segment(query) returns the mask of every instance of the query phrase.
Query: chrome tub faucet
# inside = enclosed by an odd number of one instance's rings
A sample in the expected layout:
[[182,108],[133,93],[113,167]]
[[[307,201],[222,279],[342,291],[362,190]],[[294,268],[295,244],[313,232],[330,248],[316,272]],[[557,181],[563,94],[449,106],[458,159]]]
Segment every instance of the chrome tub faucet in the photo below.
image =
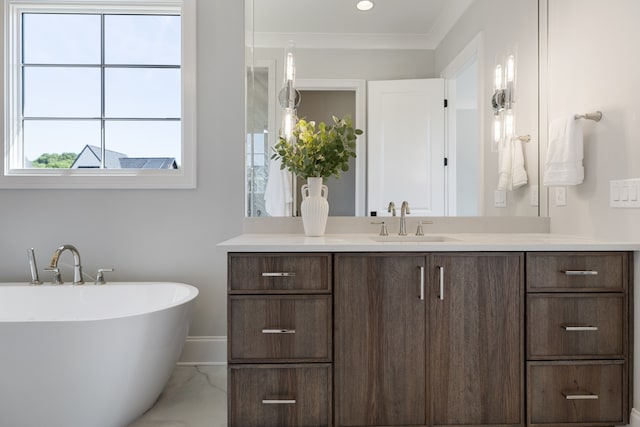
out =
[[71,251],[74,259],[74,274],[73,285],[79,285],[84,284],[82,277],[82,270],[80,256],[79,252],[73,245],[65,244],[56,249],[51,259],[49,268],[44,271],[50,271],[54,273],[53,284],[63,284],[58,266],[58,261],[61,254],[66,250]]

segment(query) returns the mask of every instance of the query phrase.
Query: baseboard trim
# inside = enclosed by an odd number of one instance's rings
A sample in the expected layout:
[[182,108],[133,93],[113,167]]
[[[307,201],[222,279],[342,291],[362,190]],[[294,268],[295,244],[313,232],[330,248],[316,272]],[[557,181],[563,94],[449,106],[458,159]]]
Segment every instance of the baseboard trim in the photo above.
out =
[[640,427],[640,413],[637,409],[633,408],[631,411],[630,417],[629,424],[632,427]]
[[227,357],[227,336],[189,336],[186,340],[181,356],[177,364],[185,366],[204,365],[226,365]]

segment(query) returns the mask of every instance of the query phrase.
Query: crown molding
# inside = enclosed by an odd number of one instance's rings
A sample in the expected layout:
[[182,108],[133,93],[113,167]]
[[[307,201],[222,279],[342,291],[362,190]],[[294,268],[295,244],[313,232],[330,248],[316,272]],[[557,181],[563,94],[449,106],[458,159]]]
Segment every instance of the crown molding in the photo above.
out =
[[342,49],[386,49],[431,50],[435,49],[436,45],[429,34],[360,34],[350,33],[346,34],[326,33],[277,33],[255,32],[253,41],[256,48],[284,48],[290,40],[294,40],[297,48],[319,48]]

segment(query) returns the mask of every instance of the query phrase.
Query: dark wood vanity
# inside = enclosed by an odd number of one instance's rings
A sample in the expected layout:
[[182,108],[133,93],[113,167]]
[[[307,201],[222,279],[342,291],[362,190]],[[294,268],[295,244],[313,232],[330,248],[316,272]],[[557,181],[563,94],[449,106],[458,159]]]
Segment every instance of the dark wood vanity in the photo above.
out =
[[630,252],[507,252],[492,252],[228,253],[229,427],[412,426],[590,426],[627,425],[631,406],[632,350],[632,257]]

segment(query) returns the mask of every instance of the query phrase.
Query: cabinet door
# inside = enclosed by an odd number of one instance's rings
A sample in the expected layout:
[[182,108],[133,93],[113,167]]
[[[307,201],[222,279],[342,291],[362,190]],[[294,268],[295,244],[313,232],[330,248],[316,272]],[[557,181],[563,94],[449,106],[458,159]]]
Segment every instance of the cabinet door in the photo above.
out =
[[430,262],[430,340],[429,353],[431,380],[432,425],[522,425],[524,421],[524,405],[523,288],[523,256],[519,254],[440,254],[432,256]]
[[426,257],[413,255],[367,254],[335,255],[335,288],[334,305],[335,351],[334,368],[335,378],[336,426],[427,426],[427,400],[426,393],[427,381],[425,357],[426,333],[426,301],[421,298],[421,283],[425,277]]

